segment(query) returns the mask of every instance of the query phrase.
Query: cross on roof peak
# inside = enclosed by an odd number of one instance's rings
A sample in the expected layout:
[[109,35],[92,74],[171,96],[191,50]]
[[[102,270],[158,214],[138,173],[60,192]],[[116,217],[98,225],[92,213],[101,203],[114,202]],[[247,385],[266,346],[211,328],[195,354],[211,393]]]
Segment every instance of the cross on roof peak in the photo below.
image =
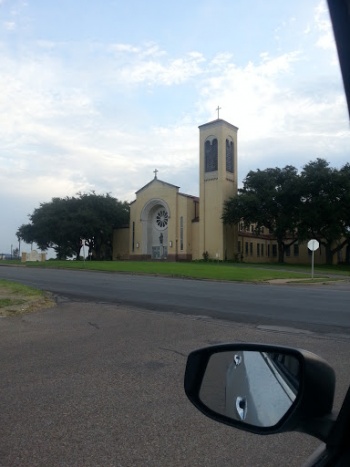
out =
[[154,179],[157,179],[157,175],[158,171],[156,168],[153,172],[155,174]]

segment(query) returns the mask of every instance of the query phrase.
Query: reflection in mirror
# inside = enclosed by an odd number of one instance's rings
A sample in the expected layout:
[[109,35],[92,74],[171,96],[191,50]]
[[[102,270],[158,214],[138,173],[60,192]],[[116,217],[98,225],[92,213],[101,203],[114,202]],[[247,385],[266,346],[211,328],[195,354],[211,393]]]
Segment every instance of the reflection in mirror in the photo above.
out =
[[300,383],[300,367],[299,360],[293,355],[278,353],[250,351],[239,351],[235,352],[221,352],[213,354],[210,358],[206,369],[200,390],[199,397],[206,406],[213,411],[237,421],[241,421],[259,427],[272,427],[280,421],[293,404],[298,394]]

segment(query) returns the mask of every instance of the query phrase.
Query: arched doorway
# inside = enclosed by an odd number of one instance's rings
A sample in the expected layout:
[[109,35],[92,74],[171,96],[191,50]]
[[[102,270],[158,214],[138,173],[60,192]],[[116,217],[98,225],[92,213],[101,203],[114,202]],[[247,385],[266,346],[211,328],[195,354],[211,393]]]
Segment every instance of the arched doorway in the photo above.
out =
[[168,230],[170,219],[170,213],[169,208],[166,202],[160,199],[152,199],[144,207],[141,214],[142,230],[142,254],[150,256],[153,259],[166,259],[168,254]]

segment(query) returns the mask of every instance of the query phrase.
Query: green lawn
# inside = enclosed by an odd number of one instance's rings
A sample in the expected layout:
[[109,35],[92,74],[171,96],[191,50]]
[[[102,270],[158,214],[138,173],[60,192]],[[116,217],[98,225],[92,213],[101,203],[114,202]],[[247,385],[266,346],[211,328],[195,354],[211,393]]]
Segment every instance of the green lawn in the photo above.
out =
[[[267,264],[230,263],[198,262],[183,262],[171,263],[167,262],[107,261],[65,261],[49,260],[44,263],[34,262],[21,263],[16,261],[8,262],[0,262],[4,264],[21,265],[27,267],[77,269],[101,271],[114,272],[120,272],[132,274],[145,274],[187,278],[219,280],[258,282],[276,279],[311,279],[311,267],[307,265]],[[315,283],[318,277],[325,277],[336,274],[346,275],[350,275],[350,266],[315,266]]]
[[24,294],[27,296],[37,297],[41,297],[43,294],[43,292],[32,287],[26,286],[19,283],[14,282],[6,280],[7,279],[0,279],[0,289],[2,290],[6,290],[7,293],[15,295],[19,295]]
[[44,263],[25,263],[26,267],[37,267],[54,268],[75,269],[92,270],[112,272],[122,272],[132,274],[148,274],[175,277],[216,280],[260,282],[275,279],[287,279],[310,278],[310,273],[302,271],[283,271],[265,266],[230,263],[180,262],[176,263],[160,262],[113,261],[60,261],[52,260]]

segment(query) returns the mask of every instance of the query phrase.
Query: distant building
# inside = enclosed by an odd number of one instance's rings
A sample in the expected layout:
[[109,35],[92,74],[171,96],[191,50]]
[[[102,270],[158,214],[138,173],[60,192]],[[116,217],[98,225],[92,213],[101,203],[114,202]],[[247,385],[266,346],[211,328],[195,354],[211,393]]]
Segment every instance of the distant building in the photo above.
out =
[[0,260],[9,260],[14,259],[13,255],[4,253],[0,253]]

